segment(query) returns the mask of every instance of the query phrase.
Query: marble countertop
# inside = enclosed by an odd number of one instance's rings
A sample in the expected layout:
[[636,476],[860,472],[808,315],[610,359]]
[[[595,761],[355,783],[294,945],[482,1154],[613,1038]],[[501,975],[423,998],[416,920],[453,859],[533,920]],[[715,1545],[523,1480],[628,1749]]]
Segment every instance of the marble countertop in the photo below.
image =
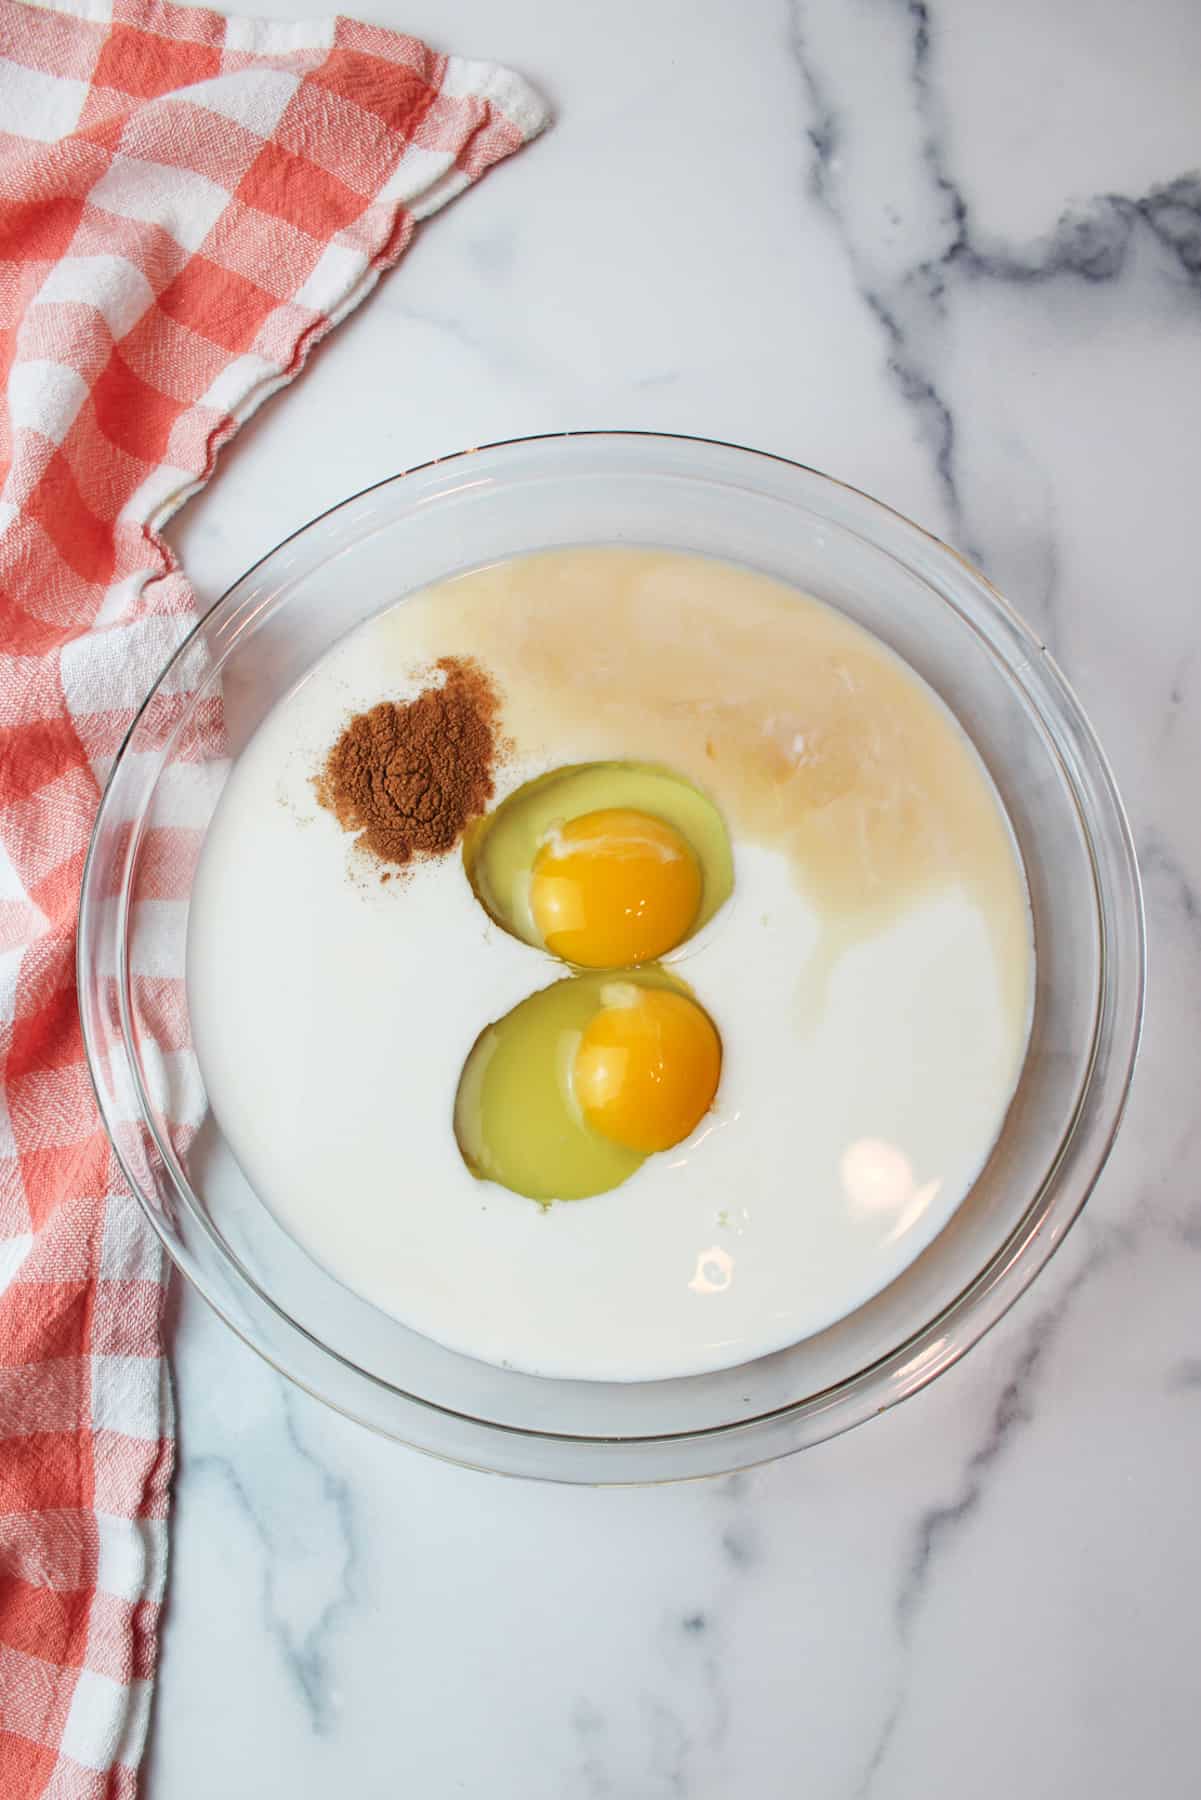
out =
[[508,60],[545,88],[560,115],[550,134],[429,225],[404,263],[225,454],[218,479],[171,534],[205,600],[290,530],[350,491],[434,454],[528,431],[611,424],[718,435],[796,456],[881,496],[976,556],[1048,641],[1090,709],[1131,808],[1147,889],[1153,970],[1145,1048],[1127,1127],[1085,1217],[1038,1284],[970,1357],[915,1400],[851,1435],[749,1476],[642,1492],[556,1489],[460,1472],[374,1438],[284,1385],[188,1294],[175,1291],[171,1322],[181,1453],[161,1679],[144,1791],[148,1800],[487,1795],[492,1800],[908,1799],[918,1795],[1168,1800],[1195,1793],[1201,1750],[1201,1310],[1197,1019],[1201,1016],[1201,650],[1196,523],[1201,470],[1201,11],[1192,0],[1009,0],[604,0],[368,0],[363,11],[464,53]]

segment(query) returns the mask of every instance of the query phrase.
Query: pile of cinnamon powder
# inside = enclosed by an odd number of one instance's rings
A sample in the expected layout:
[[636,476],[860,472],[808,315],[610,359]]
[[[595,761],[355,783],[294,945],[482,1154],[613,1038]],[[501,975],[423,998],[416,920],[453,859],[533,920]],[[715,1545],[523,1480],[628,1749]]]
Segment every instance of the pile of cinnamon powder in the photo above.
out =
[[487,671],[468,658],[445,657],[434,666],[444,679],[407,702],[384,701],[352,718],[333,747],[315,783],[318,798],[358,840],[359,846],[386,864],[404,866],[416,858],[441,856],[453,848],[468,823],[484,811],[494,792],[494,769],[502,746],[498,737],[499,695]]

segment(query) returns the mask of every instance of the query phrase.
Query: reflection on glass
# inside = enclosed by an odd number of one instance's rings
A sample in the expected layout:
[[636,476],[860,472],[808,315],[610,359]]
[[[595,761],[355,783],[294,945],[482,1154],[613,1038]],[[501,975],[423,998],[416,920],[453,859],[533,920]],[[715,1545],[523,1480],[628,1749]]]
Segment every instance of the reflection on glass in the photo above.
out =
[[861,1217],[894,1221],[883,1242],[895,1242],[916,1223],[937,1195],[941,1184],[939,1179],[918,1185],[910,1160],[897,1146],[880,1139],[864,1138],[851,1142],[840,1159],[840,1174],[843,1190],[850,1209]]
[[724,1249],[715,1246],[701,1251],[698,1255],[695,1273],[687,1285],[696,1293],[711,1293],[722,1292],[730,1286],[733,1278],[734,1260]]

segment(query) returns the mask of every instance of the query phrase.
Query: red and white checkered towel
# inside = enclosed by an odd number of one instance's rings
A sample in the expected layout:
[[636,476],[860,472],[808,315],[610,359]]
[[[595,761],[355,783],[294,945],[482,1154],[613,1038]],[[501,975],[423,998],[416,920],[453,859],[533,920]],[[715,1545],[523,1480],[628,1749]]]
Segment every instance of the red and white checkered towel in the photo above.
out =
[[217,449],[264,398],[296,374],[314,342],[360,301],[409,243],[415,224],[541,128],[543,106],[521,80],[499,68],[437,56],[418,41],[344,19],[298,25],[249,22],[151,0],[0,0],[0,1491],[0,1795],[5,1800],[113,1800],[132,1793],[144,1734],[165,1565],[165,1517],[172,1456],[169,1399],[159,1340],[163,1272],[158,1249],[126,1194],[98,1121],[83,1062],[73,971],[76,904],[86,845],[101,786],[134,710],[189,622],[193,596],[157,530],[210,475]]

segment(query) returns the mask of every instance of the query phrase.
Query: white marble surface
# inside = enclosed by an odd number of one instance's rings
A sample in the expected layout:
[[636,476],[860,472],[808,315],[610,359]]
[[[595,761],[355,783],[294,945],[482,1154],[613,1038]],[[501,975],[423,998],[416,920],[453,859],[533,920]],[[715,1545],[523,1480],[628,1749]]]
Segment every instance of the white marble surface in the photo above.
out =
[[465,1474],[377,1440],[288,1389],[185,1294],[172,1321],[181,1447],[169,1612],[145,1794],[149,1800],[488,1795],[491,1800],[726,1800],[903,1800],[925,1794],[1103,1800],[1196,1794],[1201,1753],[1201,1308],[1197,1023],[1201,1006],[1201,639],[1195,530],[1201,465],[1201,11],[1193,1],[841,0],[368,0],[371,14],[463,52],[509,59],[546,87],[560,115],[552,133],[431,224],[406,262],[229,452],[214,487],[180,519],[173,535],[206,599],[285,533],[344,494],[431,454],[526,431],[612,423],[726,436],[797,456],[874,492],[974,552],[1048,638],[1091,710],[1129,799],[1147,882],[1153,970],[1146,1045],[1127,1129],[1084,1220],[1035,1289],[968,1360],[897,1413],[786,1464],[720,1483],[645,1492],[559,1490]]

